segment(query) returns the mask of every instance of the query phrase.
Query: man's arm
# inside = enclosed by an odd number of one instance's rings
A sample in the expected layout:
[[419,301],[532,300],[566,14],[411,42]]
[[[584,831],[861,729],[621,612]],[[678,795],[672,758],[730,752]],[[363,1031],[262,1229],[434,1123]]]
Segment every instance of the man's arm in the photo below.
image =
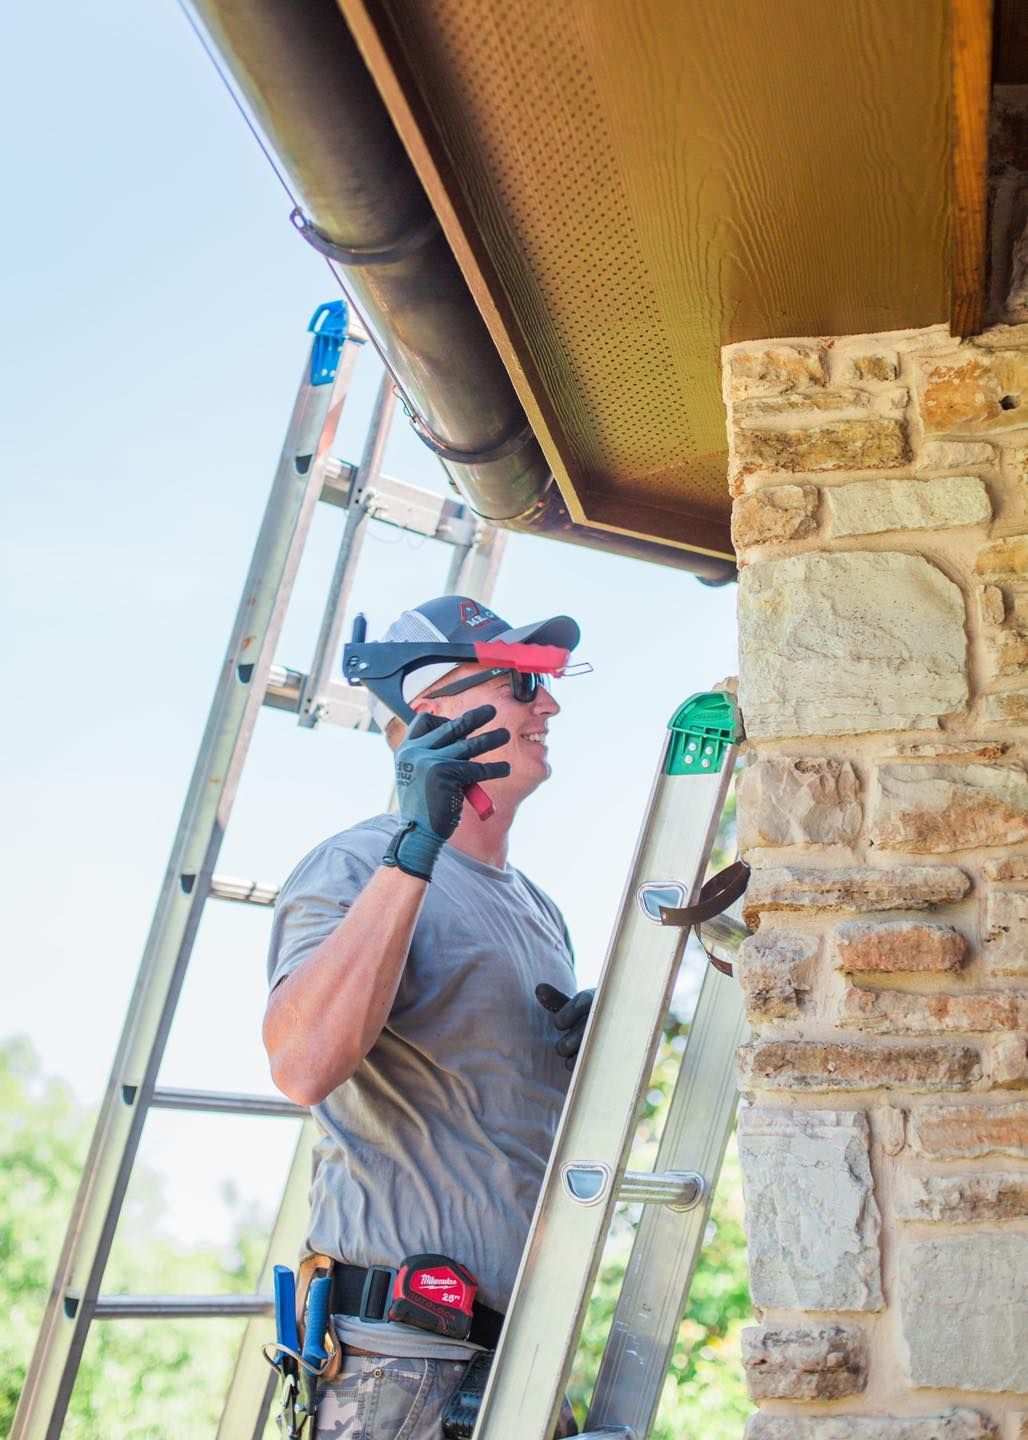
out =
[[334,1088],[348,1080],[381,1033],[390,1012],[407,957],[428,881],[399,869],[382,867],[377,871],[334,931],[271,991],[262,1034],[275,1085],[294,1102],[308,1106],[320,1103]]
[[457,826],[467,785],[509,775],[509,762],[476,763],[474,757],[505,745],[511,737],[503,728],[479,735],[471,733],[496,716],[495,707],[485,704],[447,722],[429,713],[417,714],[395,756],[400,825],[379,869],[334,930],[272,990],[262,1032],[275,1085],[298,1104],[316,1105],[351,1076],[380,1035],[391,1009],[435,860]]

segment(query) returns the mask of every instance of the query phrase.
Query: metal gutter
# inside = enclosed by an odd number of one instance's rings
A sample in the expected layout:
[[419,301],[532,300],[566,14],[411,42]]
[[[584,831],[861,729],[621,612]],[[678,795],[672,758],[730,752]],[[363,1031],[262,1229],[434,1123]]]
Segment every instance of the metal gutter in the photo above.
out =
[[659,542],[576,524],[570,517],[546,461],[451,250],[335,0],[191,0],[194,9],[233,80],[280,159],[304,211],[306,238],[329,254],[407,402],[417,433],[438,453],[448,473],[476,513],[498,525],[691,570],[713,584],[735,578],[732,563]]

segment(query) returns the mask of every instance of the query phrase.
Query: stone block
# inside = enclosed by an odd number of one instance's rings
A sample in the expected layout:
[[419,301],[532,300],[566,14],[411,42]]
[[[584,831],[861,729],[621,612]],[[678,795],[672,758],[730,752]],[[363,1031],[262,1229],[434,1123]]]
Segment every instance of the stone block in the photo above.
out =
[[982,867],[985,876],[994,881],[1028,881],[1028,856],[1019,856],[995,857],[985,860]]
[[1028,889],[1000,889],[989,887],[985,895],[982,935],[982,951],[990,973],[1004,975],[1028,975]]
[[850,762],[833,759],[769,757],[744,768],[737,779],[739,846],[744,851],[757,846],[825,844],[849,844],[858,836],[862,815],[859,780]]
[[870,826],[871,841],[880,848],[922,853],[941,853],[983,846],[1014,845],[1028,838],[1028,776],[1021,766],[908,764],[900,762],[879,765]]
[[964,709],[968,694],[964,602],[957,586],[920,556],[883,552],[867,553],[804,554],[750,564],[741,573],[739,591],[740,655],[740,703],[750,739],[936,728],[939,717]]
[[978,478],[955,476],[932,480],[882,480],[858,482],[827,488],[828,534],[836,537],[925,528],[945,528],[986,523],[991,518],[991,503],[983,482]]
[[854,920],[840,922],[835,928],[833,938],[839,968],[847,972],[870,973],[954,972],[962,967],[967,951],[967,942],[964,936],[951,926],[908,920]]
[[895,1156],[902,1152],[906,1144],[906,1111],[900,1106],[885,1105],[875,1111],[876,1134],[884,1154]]
[[978,554],[975,564],[975,572],[981,580],[1004,582],[1025,581],[1028,577],[1028,533],[1006,537],[984,547]]
[[767,487],[737,498],[732,508],[732,540],[737,551],[753,546],[805,538],[817,531],[815,516],[819,501],[819,493],[816,487],[805,485],[784,485]]
[[1008,1172],[921,1176],[901,1170],[897,1176],[894,1206],[896,1217],[904,1221],[967,1223],[978,1221],[993,1222],[1020,1218],[1028,1215],[1028,1173]]
[[993,466],[996,461],[996,449],[991,443],[983,441],[926,441],[921,447],[917,461],[917,470],[958,470],[967,467]]
[[898,375],[898,356],[894,353],[870,353],[851,356],[849,367],[850,377],[859,382],[888,382],[896,379]]
[[792,1326],[765,1325],[743,1329],[741,1333],[741,1356],[751,1399],[784,1398],[802,1400],[827,1400],[862,1391],[866,1383],[866,1361],[862,1332],[857,1326],[831,1325]]
[[1003,592],[999,587],[992,585],[987,585],[980,588],[979,593],[979,605],[982,624],[993,626],[1001,626],[1005,620],[1005,604]]
[[843,995],[839,1015],[840,1024],[870,1033],[897,1034],[959,1033],[1009,1031],[1028,1028],[1028,995],[1009,990],[962,992],[956,994],[909,992],[890,989],[882,991],[850,986]]
[[920,407],[926,435],[992,432],[1023,428],[1028,421],[1028,354],[1020,350],[967,350],[949,359],[922,359]]
[[868,1120],[863,1112],[750,1108],[740,1112],[738,1137],[746,1211],[751,1290],[755,1305],[826,1310],[878,1310],[884,1307],[880,1281],[879,1216],[870,1169]]
[[963,739],[948,736],[942,741],[899,743],[889,748],[881,758],[958,759],[984,759],[993,760],[1002,758],[1010,748],[1009,742],[977,739]]
[[1028,1082],[1028,1033],[1004,1035],[993,1043],[989,1056],[988,1077],[991,1086],[1006,1089],[1022,1089]]
[[915,1386],[956,1388],[978,1391],[1028,1391],[1028,1333],[1024,1300],[1028,1292],[1028,1245],[1022,1235],[988,1233],[966,1237],[948,1237],[900,1246],[898,1290],[903,1332],[909,1349],[911,1383]]
[[735,423],[745,428],[752,428],[767,419],[782,418],[792,421],[795,416],[807,413],[815,417],[823,412],[851,412],[856,417],[870,408],[870,397],[866,392],[858,390],[821,388],[802,392],[788,392],[777,396],[740,399],[735,402],[732,413]]
[[824,385],[826,381],[824,352],[817,347],[778,345],[764,349],[736,351],[729,357],[728,370],[732,395],[740,398],[756,394],[770,395]]
[[981,1053],[975,1046],[950,1044],[897,1044],[874,1046],[842,1042],[754,1040],[740,1047],[738,1054],[740,1088],[830,1092],[897,1088],[921,1091],[970,1088],[982,1079]]
[[828,472],[838,470],[877,470],[901,467],[909,463],[910,453],[905,420],[871,414],[868,418],[835,420],[811,427],[790,429],[734,427],[734,453],[736,463],[746,472],[761,470],[801,473]]
[[888,868],[858,866],[823,869],[800,867],[757,868],[753,871],[744,900],[744,919],[751,928],[757,928],[762,912],[819,910],[836,911],[875,911],[899,909],[916,909],[930,905],[956,903],[968,894],[972,882],[964,871],[954,866],[893,865]]
[[774,1415],[758,1412],[748,1417],[743,1440],[994,1440],[996,1429],[991,1420],[976,1411],[964,1409],[951,1409],[941,1414],[909,1417],[832,1414],[812,1416]]
[[929,1104],[910,1110],[907,1131],[910,1144],[917,1153],[931,1160],[976,1159],[989,1155],[1003,1155],[1019,1158],[1028,1158],[1028,1100],[990,1105],[968,1104]]
[[999,678],[1018,676],[1028,672],[1028,633],[1020,629],[1009,628],[988,636],[986,642],[992,674]]
[[984,695],[979,708],[980,721],[985,724],[1006,724],[1023,725],[1028,724],[1028,687]]
[[746,938],[738,951],[737,975],[745,997],[747,1013],[752,1023],[770,1019],[789,1018],[799,1014],[808,1002],[820,943],[818,937],[799,932],[780,930],[763,930]]

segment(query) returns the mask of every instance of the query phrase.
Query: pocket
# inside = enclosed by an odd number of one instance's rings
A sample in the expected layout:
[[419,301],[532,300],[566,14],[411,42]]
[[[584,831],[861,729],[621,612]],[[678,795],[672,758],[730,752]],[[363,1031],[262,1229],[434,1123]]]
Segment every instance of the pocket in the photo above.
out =
[[381,1357],[375,1361],[366,1362],[361,1379],[360,1390],[359,1419],[363,1419],[363,1427],[354,1433],[354,1440],[410,1440],[421,1417],[435,1377],[436,1362],[426,1359]]

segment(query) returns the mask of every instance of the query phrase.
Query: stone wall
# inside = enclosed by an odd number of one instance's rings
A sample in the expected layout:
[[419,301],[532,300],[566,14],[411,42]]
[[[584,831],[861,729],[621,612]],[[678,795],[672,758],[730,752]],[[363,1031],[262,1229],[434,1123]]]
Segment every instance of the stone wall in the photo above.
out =
[[745,1335],[744,1362],[759,1412],[749,1421],[748,1440],[974,1440],[1028,1436],[1028,1050],[1028,342],[1027,324],[956,343],[945,330],[740,345],[724,352],[735,535],[740,564],[740,703],[749,741],[738,785],[740,848],[753,867],[740,969],[753,1033],[740,1053],[742,1154],[753,1295],[763,1323]]

